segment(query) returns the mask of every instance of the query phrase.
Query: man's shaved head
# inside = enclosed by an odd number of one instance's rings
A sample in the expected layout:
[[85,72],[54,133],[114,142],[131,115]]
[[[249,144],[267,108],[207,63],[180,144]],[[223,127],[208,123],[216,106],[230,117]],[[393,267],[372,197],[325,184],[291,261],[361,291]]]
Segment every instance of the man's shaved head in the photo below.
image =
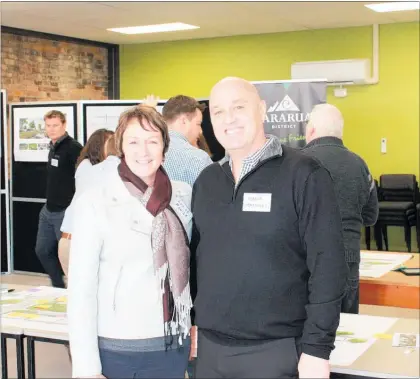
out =
[[221,80],[212,88],[210,96],[210,113],[213,127],[216,137],[220,143],[230,155],[235,154],[245,157],[262,147],[265,143],[264,122],[266,107],[254,85],[248,81],[237,77],[228,77]]
[[211,91],[210,98],[213,96],[217,95],[218,91],[222,91],[226,88],[228,88],[234,86],[241,88],[245,91],[247,91],[255,95],[258,100],[261,100],[258,91],[254,85],[248,81],[244,79],[237,77],[226,77],[214,85]]

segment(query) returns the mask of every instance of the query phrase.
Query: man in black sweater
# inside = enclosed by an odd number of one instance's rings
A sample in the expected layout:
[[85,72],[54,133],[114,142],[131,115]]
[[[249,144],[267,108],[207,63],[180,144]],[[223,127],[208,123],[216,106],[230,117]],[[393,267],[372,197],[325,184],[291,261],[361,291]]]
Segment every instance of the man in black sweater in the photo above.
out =
[[66,129],[66,122],[65,115],[59,111],[54,110],[47,113],[44,117],[46,134],[51,139],[47,167],[47,184],[46,205],[42,208],[40,213],[37,238],[35,250],[38,258],[49,276],[54,287],[65,288],[62,271],[58,256],[58,242],[61,236],[60,228],[63,220],[66,208],[70,205],[72,199],[75,191],[75,167],[77,159],[81,151],[82,147],[79,143],[67,134]]
[[329,356],[333,348],[347,276],[340,215],[331,178],[319,162],[293,149],[282,146],[276,137],[265,135],[263,123],[266,107],[253,84],[238,78],[226,78],[213,87],[210,98],[210,113],[215,136],[229,154],[224,160],[208,167],[201,173],[194,186],[192,204],[194,219],[194,237],[197,245],[194,256],[197,269],[197,293],[195,297],[195,323],[198,328],[198,357],[196,371],[196,378],[282,378],[286,377],[329,378]]
[[320,104],[313,108],[306,130],[306,138],[307,144],[302,151],[307,155],[316,158],[329,171],[333,181],[341,215],[346,259],[349,269],[348,285],[347,292],[342,304],[342,312],[358,314],[359,309],[359,275],[361,226],[370,226],[376,223],[379,211],[377,193],[374,181],[364,160],[360,157],[346,148],[342,141],[344,122],[341,112],[335,106],[328,104]]

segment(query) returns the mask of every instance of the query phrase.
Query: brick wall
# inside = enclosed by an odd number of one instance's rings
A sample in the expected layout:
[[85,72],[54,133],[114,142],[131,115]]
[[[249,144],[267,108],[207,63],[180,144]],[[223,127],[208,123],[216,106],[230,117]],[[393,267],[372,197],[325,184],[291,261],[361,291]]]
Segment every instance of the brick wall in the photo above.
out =
[[7,90],[8,102],[17,102],[79,100],[99,100],[108,99],[108,52],[106,48],[61,41],[56,41],[35,37],[22,36],[8,33],[1,33],[1,88]]

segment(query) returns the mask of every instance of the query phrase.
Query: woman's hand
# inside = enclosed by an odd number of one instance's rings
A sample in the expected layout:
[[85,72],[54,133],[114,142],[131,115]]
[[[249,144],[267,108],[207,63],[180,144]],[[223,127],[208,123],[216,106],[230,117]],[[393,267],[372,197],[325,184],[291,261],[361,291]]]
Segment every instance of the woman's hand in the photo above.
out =
[[197,357],[197,328],[196,326],[192,326],[191,331],[191,343],[189,360],[192,360]]
[[154,108],[156,108],[158,103],[160,99],[160,98],[154,95],[147,95],[146,99],[144,100],[144,104],[150,106]]

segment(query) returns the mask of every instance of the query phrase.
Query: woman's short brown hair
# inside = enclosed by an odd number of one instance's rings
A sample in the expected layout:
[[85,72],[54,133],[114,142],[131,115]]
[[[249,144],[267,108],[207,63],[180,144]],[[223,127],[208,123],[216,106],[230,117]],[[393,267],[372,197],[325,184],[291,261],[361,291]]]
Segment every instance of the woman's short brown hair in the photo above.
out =
[[137,120],[144,129],[144,120],[156,131],[161,133],[164,146],[163,154],[165,154],[169,146],[169,132],[165,121],[160,113],[153,107],[141,104],[140,105],[130,108],[123,112],[120,116],[117,128],[115,134],[115,145],[117,150],[117,154],[119,157],[123,157],[123,152],[122,148],[123,140],[123,136],[127,128],[128,123],[133,119]]

